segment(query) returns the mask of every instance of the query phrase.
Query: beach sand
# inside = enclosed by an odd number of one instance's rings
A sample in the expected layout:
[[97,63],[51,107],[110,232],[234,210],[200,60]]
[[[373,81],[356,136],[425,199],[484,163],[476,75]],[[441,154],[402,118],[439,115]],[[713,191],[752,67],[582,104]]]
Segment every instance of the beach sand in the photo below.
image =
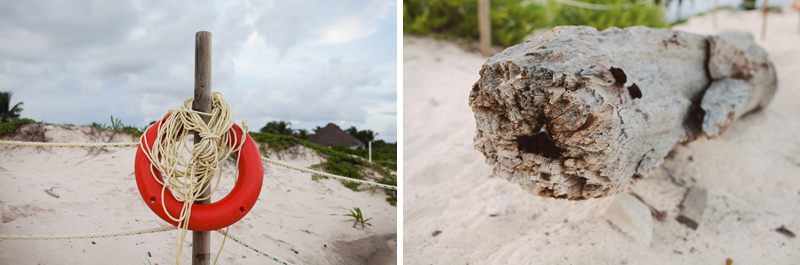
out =
[[[665,221],[653,221],[653,237],[650,246],[639,244],[610,224],[601,214],[613,197],[574,202],[538,197],[523,191],[518,185],[493,176],[481,153],[473,149],[475,122],[467,100],[471,87],[478,79],[480,67],[488,59],[449,42],[404,35],[404,173],[403,180],[404,264],[724,264],[729,257],[736,264],[792,264],[800,260],[800,239],[789,237],[775,231],[782,226],[798,234],[800,227],[800,83],[794,81],[800,74],[800,38],[797,12],[786,7],[781,13],[769,13],[767,39],[760,41],[761,12],[717,11],[718,29],[712,27],[712,14],[694,18],[674,29],[703,34],[732,30],[751,32],[768,52],[778,71],[779,88],[772,102],[762,111],[743,117],[717,139],[701,139],[677,148],[673,155],[650,176],[633,184],[629,189],[641,196],[644,201],[667,214]],[[676,221],[678,206],[690,186],[706,189],[708,202],[696,231]],[[508,198],[507,213],[494,217],[488,216],[486,209],[490,199]]]
[[[126,231],[160,227],[167,225],[146,206],[139,194],[134,175],[135,147],[111,148],[51,148],[11,146],[0,146],[0,234],[64,234]],[[230,227],[231,234],[263,251],[297,264],[356,264],[366,262],[370,264],[396,264],[397,208],[388,204],[381,189],[372,195],[370,191],[354,192],[331,178],[312,182],[311,175],[265,163],[264,185],[255,207],[241,220]],[[0,264],[176,264],[176,230],[158,233],[107,238],[62,240],[0,240]],[[130,142],[132,137],[83,127],[32,124],[24,126],[14,137],[5,136],[0,139],[59,142]],[[279,264],[228,239],[217,264]],[[306,167],[324,161],[313,150],[300,146],[269,154],[271,158]],[[235,164],[229,160],[223,169],[222,185],[213,198],[220,199],[230,191],[234,184]],[[342,215],[359,206],[373,225],[361,230],[352,227],[353,219]],[[216,257],[223,239],[221,234],[214,232],[211,237],[212,259]],[[191,232],[184,247],[183,264],[191,264]],[[48,194],[45,190],[51,190],[58,198]]]

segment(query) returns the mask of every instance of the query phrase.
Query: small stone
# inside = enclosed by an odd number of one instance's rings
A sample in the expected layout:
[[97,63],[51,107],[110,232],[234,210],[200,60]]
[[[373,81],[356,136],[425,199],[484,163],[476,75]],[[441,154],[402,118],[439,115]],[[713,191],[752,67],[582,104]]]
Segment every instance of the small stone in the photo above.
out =
[[432,235],[434,237],[440,234],[442,232],[439,230],[437,230],[433,232]]
[[613,225],[626,234],[632,237],[635,241],[647,246],[649,246],[652,239],[653,227],[653,222],[650,209],[641,201],[632,195],[627,193],[619,193],[614,199],[604,213],[604,217]]
[[699,225],[706,202],[706,194],[704,190],[696,187],[692,187],[686,193],[683,200],[679,206],[680,210],[679,215],[676,219],[677,221],[686,225],[691,228],[696,230]]
[[494,197],[489,200],[487,204],[486,210],[488,215],[493,217],[496,216],[505,214],[506,210],[507,207],[509,202],[507,197],[503,195],[495,197]]
[[794,238],[796,237],[795,234],[784,226],[782,224],[782,226],[776,229],[776,232],[780,233],[790,238]]

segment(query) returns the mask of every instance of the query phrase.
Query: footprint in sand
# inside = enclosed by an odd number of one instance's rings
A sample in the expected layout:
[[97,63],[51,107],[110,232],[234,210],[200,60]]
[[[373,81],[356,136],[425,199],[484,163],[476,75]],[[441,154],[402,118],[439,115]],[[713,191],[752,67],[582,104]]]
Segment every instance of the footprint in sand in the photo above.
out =
[[40,213],[44,213],[55,214],[55,209],[47,207],[42,207],[37,205],[29,204],[23,204],[21,205],[9,205],[3,208],[2,217],[2,223],[9,223],[21,218],[24,218],[36,215]]

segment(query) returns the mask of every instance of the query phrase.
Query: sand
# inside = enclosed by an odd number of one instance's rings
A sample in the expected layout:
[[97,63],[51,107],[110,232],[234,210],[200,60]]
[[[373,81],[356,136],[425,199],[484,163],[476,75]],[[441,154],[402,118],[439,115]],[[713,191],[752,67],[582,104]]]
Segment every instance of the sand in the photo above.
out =
[[[800,75],[800,36],[798,32],[798,14],[789,8],[780,13],[769,13],[767,39],[759,42],[769,53],[778,71],[779,87],[774,100],[763,111],[743,117],[718,139],[702,139],[678,148],[670,158],[650,176],[629,187],[654,207],[668,213],[664,221],[654,221],[653,237],[651,245],[639,244],[610,224],[601,214],[612,198],[605,198],[576,202],[537,197],[524,191],[516,184],[494,177],[482,154],[473,149],[475,122],[468,101],[469,89],[479,77],[478,71],[487,58],[465,50],[454,44],[427,38],[404,36],[404,94],[403,258],[405,264],[724,264],[729,257],[736,264],[792,264],[800,260],[800,239],[788,237],[774,230],[783,226],[797,234],[800,229],[800,140],[797,136],[800,131],[800,84],[792,79]],[[738,12],[723,10],[717,13],[718,29],[712,28],[712,15],[694,18],[674,29],[704,34],[727,30],[738,30],[760,35],[761,14],[757,12]],[[708,202],[697,230],[693,230],[675,220],[683,194],[691,185],[707,190]],[[509,200],[506,213],[492,218],[486,213],[487,204],[504,196]]]
[[[125,231],[159,227],[167,224],[145,206],[136,186],[133,166],[136,148],[45,148],[0,146],[0,234],[60,234]],[[258,202],[250,213],[230,228],[230,233],[266,252],[298,264],[396,264],[397,209],[386,202],[384,193],[354,192],[332,179],[312,181],[310,175],[265,163],[264,184]],[[175,264],[175,231],[110,238],[67,240],[0,240],[0,264]],[[45,125],[26,125],[23,132],[11,138],[55,142],[128,142],[132,140],[130,136],[97,131],[88,127]],[[228,239],[219,260],[221,264],[278,264]],[[304,147],[296,147],[270,155],[271,158],[307,167],[325,160],[312,150]],[[341,216],[354,207],[360,207],[373,225],[361,230],[352,227],[352,218]],[[223,185],[214,198],[221,198],[229,192],[234,182],[234,163],[229,161],[223,170]],[[216,256],[223,238],[219,233],[212,233],[212,258]],[[191,264],[191,233],[187,237],[182,264]],[[53,197],[44,190],[50,190],[59,197]]]

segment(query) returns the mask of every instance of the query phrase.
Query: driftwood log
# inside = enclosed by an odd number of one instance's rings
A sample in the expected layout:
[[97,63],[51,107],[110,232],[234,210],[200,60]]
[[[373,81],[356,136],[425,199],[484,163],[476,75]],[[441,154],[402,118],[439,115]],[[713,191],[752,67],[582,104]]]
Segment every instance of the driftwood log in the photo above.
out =
[[655,167],[663,163],[665,157],[677,144],[691,141],[704,135],[711,138],[720,134],[741,116],[764,107],[773,97],[777,84],[775,72],[766,52],[755,44],[751,36],[738,33],[726,33],[715,36],[706,36],[665,29],[654,29],[640,26],[623,29],[610,28],[601,32],[587,26],[567,26],[555,28],[534,40],[508,48],[500,54],[491,57],[482,67],[479,80],[473,86],[469,99],[476,121],[475,148],[484,154],[488,164],[493,166],[495,175],[517,183],[530,192],[541,196],[578,200],[614,195],[624,190],[633,180],[645,176]]

